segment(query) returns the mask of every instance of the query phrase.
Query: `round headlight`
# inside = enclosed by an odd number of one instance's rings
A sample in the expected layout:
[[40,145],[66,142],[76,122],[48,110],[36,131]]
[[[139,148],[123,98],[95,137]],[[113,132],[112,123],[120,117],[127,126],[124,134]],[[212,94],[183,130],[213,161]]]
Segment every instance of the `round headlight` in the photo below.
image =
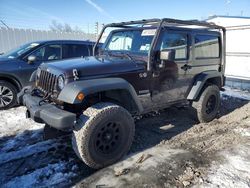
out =
[[61,91],[62,90],[65,84],[65,81],[63,76],[61,74],[58,78],[58,87]]

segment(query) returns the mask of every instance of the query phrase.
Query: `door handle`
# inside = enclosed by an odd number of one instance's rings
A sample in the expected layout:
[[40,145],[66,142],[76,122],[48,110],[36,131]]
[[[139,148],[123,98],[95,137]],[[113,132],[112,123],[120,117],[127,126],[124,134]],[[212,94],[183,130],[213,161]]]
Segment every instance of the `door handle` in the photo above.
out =
[[193,67],[187,64],[185,64],[185,65],[180,68],[183,69],[184,71],[188,71],[187,70],[192,68]]

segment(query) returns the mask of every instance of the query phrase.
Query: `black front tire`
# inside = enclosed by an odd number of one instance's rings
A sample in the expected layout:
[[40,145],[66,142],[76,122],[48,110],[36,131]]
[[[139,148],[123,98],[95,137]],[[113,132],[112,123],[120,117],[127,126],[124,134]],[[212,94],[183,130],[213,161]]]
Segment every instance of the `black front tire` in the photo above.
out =
[[18,92],[16,87],[12,84],[6,81],[2,80],[0,80],[0,110],[5,110],[10,108],[16,105],[17,103],[17,92]]
[[218,86],[214,85],[208,85],[203,91],[198,101],[194,101],[192,105],[195,108],[197,117],[200,122],[209,122],[213,120],[216,116],[219,110],[220,106],[220,92]]
[[133,140],[135,129],[134,121],[130,114],[127,110],[120,106],[112,103],[98,103],[86,109],[81,116],[78,121],[76,128],[73,132],[72,143],[74,149],[78,157],[82,160],[90,167],[96,169],[102,168],[109,165],[114,163],[121,159],[129,150]]

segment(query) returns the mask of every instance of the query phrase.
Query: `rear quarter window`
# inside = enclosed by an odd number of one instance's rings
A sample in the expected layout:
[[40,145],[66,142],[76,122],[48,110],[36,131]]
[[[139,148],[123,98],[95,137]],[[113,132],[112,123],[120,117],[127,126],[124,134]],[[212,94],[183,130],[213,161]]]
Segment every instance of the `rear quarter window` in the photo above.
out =
[[220,56],[220,51],[219,38],[218,36],[206,35],[196,35],[195,38],[195,57],[196,59],[211,58],[219,58]]

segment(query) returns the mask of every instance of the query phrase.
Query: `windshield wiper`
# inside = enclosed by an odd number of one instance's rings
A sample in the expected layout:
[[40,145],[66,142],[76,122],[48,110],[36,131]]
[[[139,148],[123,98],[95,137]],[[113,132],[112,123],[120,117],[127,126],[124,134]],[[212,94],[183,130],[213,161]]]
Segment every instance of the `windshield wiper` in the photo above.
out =
[[116,52],[114,53],[110,51],[107,52],[109,56],[126,56],[127,58],[135,63],[136,63],[135,59],[128,53],[122,52]]
[[121,54],[127,56],[128,58],[129,59],[133,61],[134,61],[133,57],[128,53],[121,52]]

